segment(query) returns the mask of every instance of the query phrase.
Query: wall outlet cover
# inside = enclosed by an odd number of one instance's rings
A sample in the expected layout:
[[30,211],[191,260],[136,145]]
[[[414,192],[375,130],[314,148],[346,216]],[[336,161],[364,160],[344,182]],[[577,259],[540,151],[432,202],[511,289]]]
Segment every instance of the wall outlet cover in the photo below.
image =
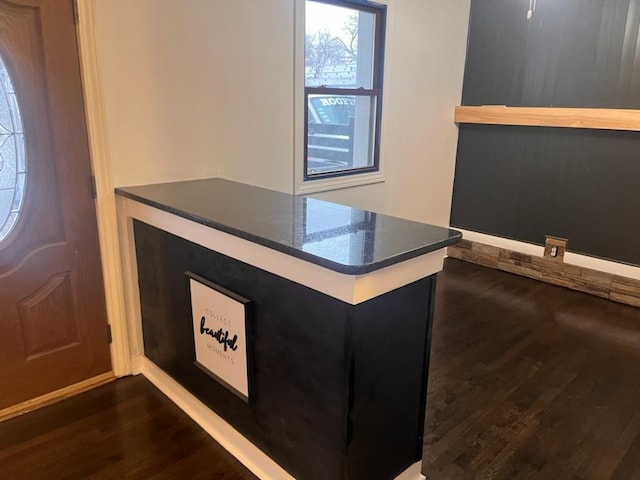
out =
[[544,258],[550,259],[550,260],[562,262],[564,259],[564,255],[567,249],[568,239],[560,238],[561,237],[545,236],[545,243]]

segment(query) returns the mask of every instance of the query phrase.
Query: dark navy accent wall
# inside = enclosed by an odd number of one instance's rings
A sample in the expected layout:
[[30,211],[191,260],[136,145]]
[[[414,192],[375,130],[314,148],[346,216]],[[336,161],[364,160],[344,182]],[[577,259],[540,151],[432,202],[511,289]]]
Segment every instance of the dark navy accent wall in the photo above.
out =
[[461,228],[543,245],[546,234],[569,238],[569,250],[640,265],[640,231],[636,213],[640,204],[640,142],[638,133],[565,129],[474,125],[462,125],[461,129],[452,213],[452,223]]
[[[461,125],[459,139],[451,218],[452,226],[542,245],[546,234],[568,238],[570,251],[640,265],[640,223],[635,218],[640,202],[640,133],[552,128]],[[529,2],[524,0],[473,0],[463,95],[463,105],[486,105],[621,108],[640,109],[640,0],[537,0],[537,9],[530,21],[525,18]]]
[[463,98],[463,105],[502,104],[512,106],[534,106],[620,108],[640,109],[640,48],[637,43],[640,24],[640,0],[537,0],[537,8],[531,19],[526,19],[529,0],[472,0],[470,29]]

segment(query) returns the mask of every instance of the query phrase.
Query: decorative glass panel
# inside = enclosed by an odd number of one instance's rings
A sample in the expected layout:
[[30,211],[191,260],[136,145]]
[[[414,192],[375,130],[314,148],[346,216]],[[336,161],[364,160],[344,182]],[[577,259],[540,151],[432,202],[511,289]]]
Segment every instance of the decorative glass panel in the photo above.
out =
[[2,58],[0,56],[0,242],[6,238],[15,226],[23,203],[26,179],[26,172],[27,168],[25,154],[25,147],[22,120],[13,84]]

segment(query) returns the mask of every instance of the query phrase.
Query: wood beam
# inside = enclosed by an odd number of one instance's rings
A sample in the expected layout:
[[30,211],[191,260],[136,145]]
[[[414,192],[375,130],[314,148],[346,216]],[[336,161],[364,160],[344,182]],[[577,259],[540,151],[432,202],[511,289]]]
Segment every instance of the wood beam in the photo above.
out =
[[574,108],[536,107],[479,106],[457,106],[455,110],[455,123],[461,123],[548,127],[594,129],[633,131],[640,131],[640,110],[620,109]]

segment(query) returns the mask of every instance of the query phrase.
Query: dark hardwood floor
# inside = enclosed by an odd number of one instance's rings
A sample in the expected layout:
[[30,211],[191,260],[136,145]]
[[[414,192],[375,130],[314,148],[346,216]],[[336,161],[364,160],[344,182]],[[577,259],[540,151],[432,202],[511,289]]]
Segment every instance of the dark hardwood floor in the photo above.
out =
[[200,479],[255,480],[254,476],[141,375],[119,380],[61,402],[7,421],[0,423],[0,480],[114,479]]
[[640,310],[591,296],[463,262],[449,258],[438,286],[429,383],[423,471],[433,480],[477,479],[558,480],[640,480]]
[[[449,260],[439,280],[428,399],[423,471],[433,480],[563,480],[640,480],[640,310],[456,260]],[[18,479],[256,479],[251,474],[142,377],[130,377],[0,424],[0,479]]]

